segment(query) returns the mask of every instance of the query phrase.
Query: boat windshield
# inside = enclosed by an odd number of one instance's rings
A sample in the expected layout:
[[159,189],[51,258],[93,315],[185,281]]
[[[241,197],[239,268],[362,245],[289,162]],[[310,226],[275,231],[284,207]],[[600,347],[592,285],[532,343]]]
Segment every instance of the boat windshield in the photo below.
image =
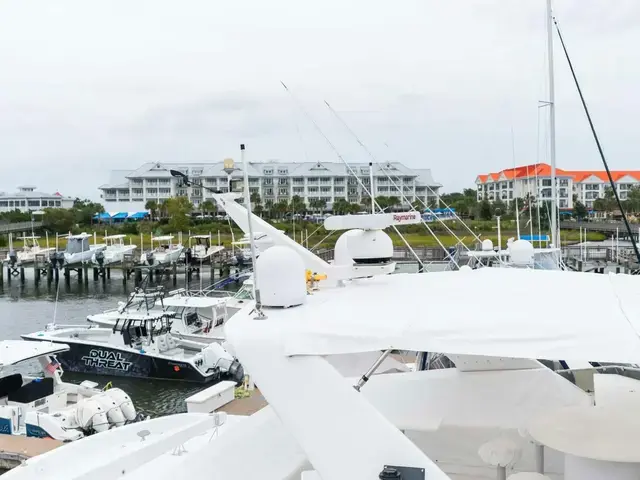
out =
[[234,295],[234,298],[240,300],[246,300],[253,299],[253,289],[252,285],[243,285],[239,291]]

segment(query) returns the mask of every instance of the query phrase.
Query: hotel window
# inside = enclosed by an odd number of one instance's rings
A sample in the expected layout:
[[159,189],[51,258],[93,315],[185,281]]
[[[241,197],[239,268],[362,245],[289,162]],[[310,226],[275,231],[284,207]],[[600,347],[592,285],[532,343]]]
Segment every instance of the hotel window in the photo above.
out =
[[273,169],[271,168],[264,168],[263,170],[263,174],[266,175],[273,175]]
[[288,173],[288,169],[286,168],[278,168],[278,175],[287,175]]
[[288,195],[288,189],[286,188],[279,188],[278,193],[279,191],[279,195]]

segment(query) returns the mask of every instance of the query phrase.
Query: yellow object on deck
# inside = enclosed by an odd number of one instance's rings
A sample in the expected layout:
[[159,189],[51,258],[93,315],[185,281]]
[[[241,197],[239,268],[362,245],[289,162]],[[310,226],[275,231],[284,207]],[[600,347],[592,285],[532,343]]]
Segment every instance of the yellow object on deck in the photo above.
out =
[[306,276],[307,292],[310,294],[312,290],[317,290],[317,283],[322,280],[326,280],[327,276],[326,274],[320,274],[313,272],[310,270],[306,270]]

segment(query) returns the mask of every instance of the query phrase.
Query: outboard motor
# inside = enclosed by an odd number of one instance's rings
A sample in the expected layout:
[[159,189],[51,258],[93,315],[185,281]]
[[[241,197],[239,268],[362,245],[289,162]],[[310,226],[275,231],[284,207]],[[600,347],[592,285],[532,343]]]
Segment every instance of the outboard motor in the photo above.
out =
[[154,253],[151,251],[146,254],[146,263],[150,266],[154,264]]
[[101,267],[103,266],[104,262],[104,253],[102,250],[97,252],[93,255],[93,259],[94,263],[96,263]]
[[243,368],[237,359],[236,359],[221,345],[217,343],[212,343],[202,350],[205,366],[207,367],[207,371],[218,369],[221,373],[235,381],[239,384],[243,382],[244,378],[244,372]]
[[9,262],[10,266],[13,267],[17,264],[18,260],[17,252],[13,249],[11,249],[8,254]]
[[54,268],[58,267],[62,267],[64,263],[64,252],[52,252],[50,255],[50,260]]
[[187,264],[191,264],[193,259],[192,255],[192,251],[190,247],[188,247],[185,251],[184,256],[185,254],[185,263]]

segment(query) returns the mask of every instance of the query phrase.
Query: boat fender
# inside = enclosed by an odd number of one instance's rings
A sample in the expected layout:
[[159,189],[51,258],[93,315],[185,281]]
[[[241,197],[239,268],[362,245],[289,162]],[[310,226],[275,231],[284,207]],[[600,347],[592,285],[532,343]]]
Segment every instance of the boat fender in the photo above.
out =
[[112,388],[105,392],[105,394],[112,398],[116,403],[124,416],[125,419],[130,422],[136,420],[137,413],[134,405],[131,399],[122,389],[118,388]]

